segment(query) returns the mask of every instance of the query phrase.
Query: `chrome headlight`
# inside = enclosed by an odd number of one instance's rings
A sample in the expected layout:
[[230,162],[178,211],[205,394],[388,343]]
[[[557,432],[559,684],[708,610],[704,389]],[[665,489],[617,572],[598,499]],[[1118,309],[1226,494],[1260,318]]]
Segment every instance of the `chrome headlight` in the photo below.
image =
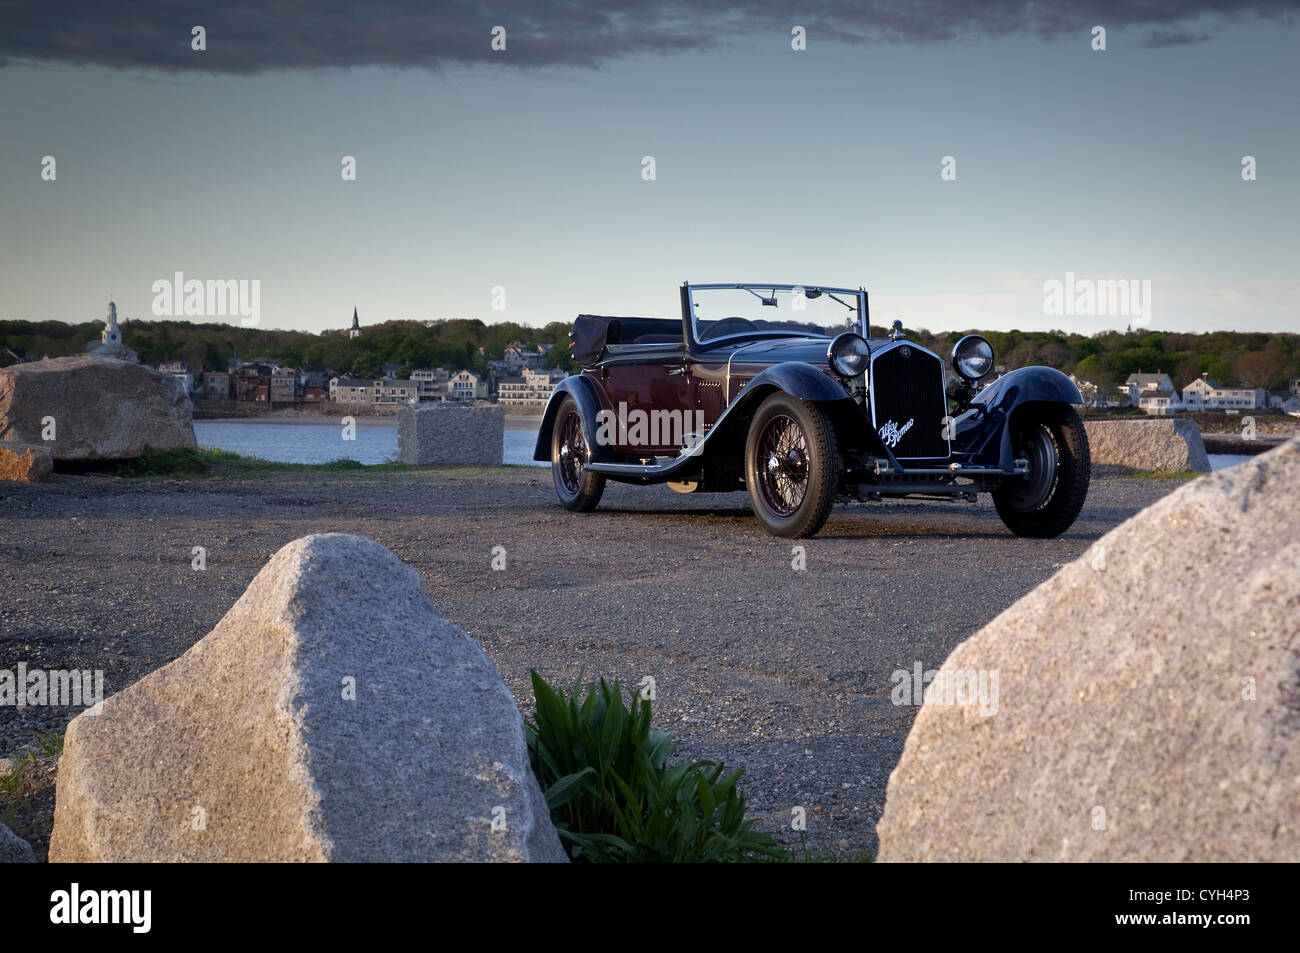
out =
[[870,351],[867,341],[859,334],[852,332],[844,332],[833,339],[828,349],[827,358],[832,370],[843,378],[854,378],[864,373],[869,363]]
[[994,366],[994,352],[988,341],[980,335],[965,335],[955,343],[952,353],[951,362],[955,371],[969,382],[978,382],[992,373]]

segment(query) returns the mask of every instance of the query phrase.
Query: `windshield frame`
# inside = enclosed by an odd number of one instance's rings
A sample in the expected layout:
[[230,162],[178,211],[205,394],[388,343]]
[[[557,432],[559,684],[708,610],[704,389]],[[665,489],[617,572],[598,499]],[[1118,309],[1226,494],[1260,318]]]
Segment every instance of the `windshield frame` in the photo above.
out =
[[768,296],[773,292],[815,291],[852,302],[858,316],[857,330],[864,338],[868,336],[869,320],[867,291],[860,287],[856,289],[813,284],[732,283],[693,284],[685,281],[681,287],[681,303],[683,320],[688,332],[692,346],[708,349],[733,340],[808,336],[803,332],[788,330],[765,330],[743,331],[701,340],[697,332],[695,292],[722,290],[744,290],[761,297]]

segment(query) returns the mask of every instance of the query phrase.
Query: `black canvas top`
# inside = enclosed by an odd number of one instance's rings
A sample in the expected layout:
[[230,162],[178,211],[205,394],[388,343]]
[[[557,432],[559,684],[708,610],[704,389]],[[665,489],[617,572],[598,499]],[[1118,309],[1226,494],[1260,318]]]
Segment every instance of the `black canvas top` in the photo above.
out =
[[637,338],[647,335],[658,336],[674,335],[681,337],[681,319],[603,316],[582,314],[575,319],[573,331],[573,358],[583,366],[591,366],[601,359],[607,346],[634,343]]

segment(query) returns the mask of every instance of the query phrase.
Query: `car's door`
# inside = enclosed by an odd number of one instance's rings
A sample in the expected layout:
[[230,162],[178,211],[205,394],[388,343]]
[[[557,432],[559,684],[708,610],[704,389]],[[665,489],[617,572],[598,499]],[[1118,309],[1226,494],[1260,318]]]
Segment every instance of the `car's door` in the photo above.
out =
[[602,386],[614,417],[614,426],[605,429],[616,451],[636,457],[673,454],[681,450],[684,430],[689,428],[691,398],[682,343],[668,343],[611,345],[600,368]]

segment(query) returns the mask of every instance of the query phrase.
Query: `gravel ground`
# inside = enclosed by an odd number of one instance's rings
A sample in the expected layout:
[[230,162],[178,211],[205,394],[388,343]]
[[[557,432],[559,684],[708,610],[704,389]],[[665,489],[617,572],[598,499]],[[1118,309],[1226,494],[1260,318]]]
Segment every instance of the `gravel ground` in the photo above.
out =
[[[807,571],[792,570],[792,542],[764,535],[749,513],[744,494],[681,496],[661,487],[610,486],[598,512],[579,516],[559,509],[547,470],[509,469],[293,476],[237,481],[143,481],[95,475],[57,475],[40,485],[0,484],[0,668],[104,669],[106,694],[119,690],[184,652],[216,624],[275,550],[302,535],[334,531],[370,536],[418,570],[437,609],[479,639],[527,713],[531,710],[530,668],[565,686],[583,673],[634,682],[651,675],[656,684],[656,722],[679,737],[678,757],[718,760],[746,769],[744,786],[759,826],[791,844],[791,809],[806,808],[808,846],[872,852],[888,776],[901,752],[915,709],[890,704],[893,670],[938,667],[955,646],[1118,523],[1182,484],[1178,481],[1095,477],[1085,509],[1069,535],[1050,541],[1016,539],[1005,530],[986,497],[977,503],[908,502],[837,508],[819,537],[805,541]],[[0,708],[0,755],[34,741],[33,730],[61,730],[71,715],[66,708]],[[194,546],[207,548],[207,571],[190,569]],[[495,546],[507,547],[507,569],[489,568]]]

